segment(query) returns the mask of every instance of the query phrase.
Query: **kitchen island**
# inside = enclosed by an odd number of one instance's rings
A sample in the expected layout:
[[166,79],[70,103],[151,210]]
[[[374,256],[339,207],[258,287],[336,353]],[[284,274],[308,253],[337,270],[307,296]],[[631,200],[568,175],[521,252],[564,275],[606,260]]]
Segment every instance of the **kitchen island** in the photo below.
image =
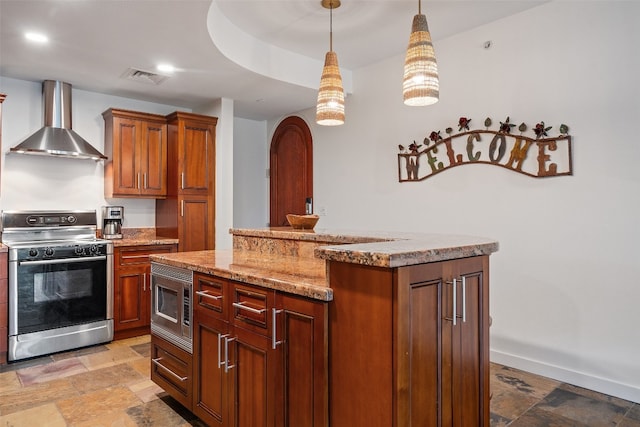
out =
[[[209,425],[370,426],[412,426],[489,425],[489,255],[498,250],[498,242],[487,238],[407,233],[370,233],[339,231],[305,231],[288,228],[232,229],[234,249],[154,255],[151,261],[193,271],[193,353],[190,369],[185,362],[183,373],[193,377],[190,387],[183,387],[181,401]],[[172,350],[154,337],[162,351]]]

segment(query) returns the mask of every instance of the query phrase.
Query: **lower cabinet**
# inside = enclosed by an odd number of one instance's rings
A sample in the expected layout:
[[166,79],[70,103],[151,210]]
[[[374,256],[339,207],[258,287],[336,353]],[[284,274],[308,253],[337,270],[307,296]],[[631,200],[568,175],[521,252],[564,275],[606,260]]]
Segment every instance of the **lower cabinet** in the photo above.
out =
[[488,255],[389,269],[334,262],[329,263],[330,281],[335,296],[331,303],[330,342],[330,426],[335,427],[365,425],[369,427],[404,426],[408,427],[441,426],[448,427],[489,426],[489,310]]
[[175,243],[170,245],[132,246],[114,247],[114,339],[118,339],[147,334],[150,332],[150,306],[151,302],[150,271],[150,264],[149,255],[173,252],[177,250]]
[[327,304],[266,289],[196,273],[194,277],[194,373],[193,412],[210,426],[266,427],[271,426],[326,426],[328,398],[327,391]]
[[165,340],[152,335],[151,340],[151,379],[165,390],[170,395],[188,409],[192,410],[192,390],[193,388],[192,355],[180,348],[170,343]]

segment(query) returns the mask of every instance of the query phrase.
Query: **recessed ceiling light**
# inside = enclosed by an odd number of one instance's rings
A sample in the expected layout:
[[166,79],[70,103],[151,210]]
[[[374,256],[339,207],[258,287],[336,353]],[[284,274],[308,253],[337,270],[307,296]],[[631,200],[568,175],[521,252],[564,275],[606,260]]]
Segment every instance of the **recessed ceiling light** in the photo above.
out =
[[25,34],[26,39],[33,42],[42,43],[47,43],[49,39],[48,38],[47,36],[41,33],[30,32],[26,33]]
[[175,67],[169,64],[160,64],[158,65],[157,66],[157,70],[161,72],[169,73],[173,73],[175,71]]

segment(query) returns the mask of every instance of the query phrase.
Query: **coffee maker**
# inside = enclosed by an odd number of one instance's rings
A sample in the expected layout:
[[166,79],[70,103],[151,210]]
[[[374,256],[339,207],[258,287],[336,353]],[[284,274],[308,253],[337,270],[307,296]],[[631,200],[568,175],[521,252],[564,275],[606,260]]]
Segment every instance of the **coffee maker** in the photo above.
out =
[[103,226],[102,231],[102,237],[106,239],[123,239],[122,231],[122,227],[124,210],[124,206],[103,206],[102,209]]

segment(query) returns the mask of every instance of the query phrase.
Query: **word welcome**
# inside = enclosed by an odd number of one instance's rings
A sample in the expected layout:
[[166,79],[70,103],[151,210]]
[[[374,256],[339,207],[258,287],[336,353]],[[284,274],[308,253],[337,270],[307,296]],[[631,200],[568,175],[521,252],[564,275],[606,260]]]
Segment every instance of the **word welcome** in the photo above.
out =
[[[565,135],[553,138],[535,139],[520,135],[513,135],[503,132],[484,130],[474,130],[444,138],[420,151],[414,150],[398,154],[398,173],[400,182],[421,181],[451,168],[469,164],[486,164],[498,166],[536,178],[568,175],[572,175],[571,146],[571,136]],[[489,135],[491,141],[483,140],[483,135]]]

